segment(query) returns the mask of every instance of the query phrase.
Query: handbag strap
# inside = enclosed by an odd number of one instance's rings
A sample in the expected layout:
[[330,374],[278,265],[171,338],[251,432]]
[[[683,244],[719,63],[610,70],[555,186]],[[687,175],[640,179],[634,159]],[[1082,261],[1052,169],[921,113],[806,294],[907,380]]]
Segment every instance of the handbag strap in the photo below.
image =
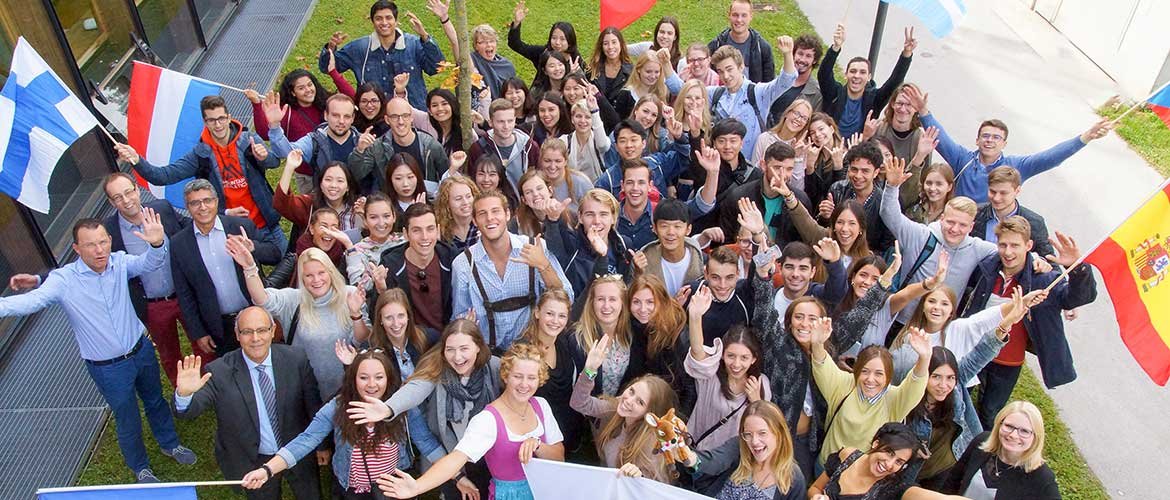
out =
[[830,431],[831,425],[836,418],[845,402],[853,393],[856,388],[855,386],[836,406],[832,415],[826,423],[824,428],[826,433]]
[[731,418],[734,415],[746,406],[748,400],[745,395],[744,401],[738,406],[719,420],[718,423],[713,426],[703,433],[699,438],[695,440],[691,446],[695,447],[715,431],[727,423]]

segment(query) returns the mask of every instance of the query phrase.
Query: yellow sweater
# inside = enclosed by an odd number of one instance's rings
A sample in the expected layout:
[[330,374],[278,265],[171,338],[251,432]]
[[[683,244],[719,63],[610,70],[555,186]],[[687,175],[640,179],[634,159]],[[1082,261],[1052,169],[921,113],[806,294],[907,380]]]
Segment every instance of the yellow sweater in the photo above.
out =
[[[889,387],[887,392],[875,403],[871,404],[861,398],[852,374],[841,370],[826,356],[823,362],[812,361],[813,377],[828,406],[826,422],[831,421],[831,427],[826,430],[826,438],[818,459],[823,463],[827,456],[844,447],[851,447],[862,450],[870,449],[874,434],[886,422],[902,421],[906,416],[920,401],[926,389],[927,377],[918,377],[911,371],[901,385]],[[834,417],[834,411],[839,407],[839,414]]]

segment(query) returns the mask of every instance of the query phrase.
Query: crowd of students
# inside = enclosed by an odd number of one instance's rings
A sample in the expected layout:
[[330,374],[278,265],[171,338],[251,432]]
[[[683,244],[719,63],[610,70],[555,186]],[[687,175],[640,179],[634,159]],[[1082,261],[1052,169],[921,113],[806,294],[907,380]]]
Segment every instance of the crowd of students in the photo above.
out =
[[[917,41],[907,28],[901,57],[879,87],[865,57],[849,58],[840,82],[834,75],[846,28],[837,26],[827,52],[815,32],[767,38],[752,27],[752,1],[732,0],[726,29],[708,43],[682,44],[685,26],[669,15],[657,23],[651,41],[627,44],[620,29],[604,28],[586,55],[570,23],[555,22],[542,45],[523,42],[524,2],[517,4],[505,43],[537,69],[532,83],[518,79],[515,64],[498,53],[499,34],[487,23],[473,28],[475,140],[465,144],[458,101],[450,91],[424,86],[445,55],[412,13],[405,33],[395,3],[377,0],[369,10],[374,33],[351,41],[338,32],[321,48],[319,67],[339,88],[330,96],[311,71],[295,70],[270,94],[251,93],[254,131],[230,116],[216,95],[201,101],[205,127],[200,144],[172,165],[150,165],[129,146],[117,144],[119,159],[155,185],[197,177],[183,187],[188,217],[163,200],[146,200],[128,173],[110,174],[103,187],[117,213],[102,221],[84,218],[73,229],[79,261],[43,276],[17,275],[10,285],[34,290],[0,300],[0,315],[27,314],[56,301],[66,307],[94,380],[114,411],[122,454],[140,482],[156,481],[142,442],[138,398],[166,455],[191,464],[195,454],[179,444],[160,386],[154,347],[175,390],[172,410],[181,419],[217,411],[216,459],[227,479],[241,479],[250,498],[280,498],[282,478],[300,499],[319,496],[316,465],[331,465],[334,495],[346,498],[409,498],[436,489],[447,499],[531,499],[522,465],[532,458],[586,461],[723,499],[1060,498],[1054,475],[1044,462],[1044,420],[1029,401],[1009,401],[1027,352],[1035,353],[1049,389],[1077,378],[1063,322],[1096,296],[1096,285],[1076,243],[1017,202],[1023,181],[1054,167],[1110,130],[1105,121],[1042,153],[1005,156],[1009,126],[994,118],[981,123],[972,150],[955,141],[928,109],[927,90],[907,82]],[[686,421],[688,459],[675,465],[656,452],[658,436],[645,420],[672,410]],[[443,0],[427,0],[453,48],[458,43]],[[177,324],[191,339],[194,355],[180,356]],[[263,175],[284,163],[275,190]]]

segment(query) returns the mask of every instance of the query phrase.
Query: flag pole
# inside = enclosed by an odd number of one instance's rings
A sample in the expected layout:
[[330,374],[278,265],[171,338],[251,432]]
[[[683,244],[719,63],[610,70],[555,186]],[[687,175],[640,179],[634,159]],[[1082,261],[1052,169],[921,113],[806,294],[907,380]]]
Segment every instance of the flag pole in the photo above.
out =
[[37,490],[37,494],[48,493],[58,493],[88,491],[105,491],[131,489],[159,489],[181,487],[218,486],[242,486],[243,480],[227,480],[225,481],[207,481],[185,482],[165,482],[145,484],[119,484],[76,487],[42,488]]
[[1170,80],[1154,91],[1146,98],[1137,102],[1116,118],[1110,122],[1110,126],[1115,126],[1125,117],[1137,109],[1146,105],[1149,99],[1158,94],[1170,84]]
[[1118,224],[1110,230],[1095,244],[1086,251],[1081,252],[1080,256],[1072,265],[1065,268],[1061,275],[1046,287],[1043,291],[1048,292],[1067,277],[1071,271],[1084,262],[1087,257],[1107,240],[1110,238],[1113,233],[1139,210],[1157,196],[1162,194],[1167,185],[1170,184],[1170,179],[1167,179],[1149,196],[1145,199]]

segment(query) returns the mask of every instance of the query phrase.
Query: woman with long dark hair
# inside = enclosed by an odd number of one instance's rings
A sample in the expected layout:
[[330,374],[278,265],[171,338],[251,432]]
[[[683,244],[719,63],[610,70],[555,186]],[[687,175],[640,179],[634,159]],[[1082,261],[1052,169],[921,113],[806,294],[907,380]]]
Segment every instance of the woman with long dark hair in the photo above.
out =
[[359,352],[345,371],[344,381],[336,397],[330,400],[319,410],[311,423],[298,437],[284,446],[260,468],[250,471],[243,479],[243,488],[257,489],[274,476],[308,456],[332,433],[334,442],[334,452],[332,456],[333,473],[343,490],[344,499],[375,499],[376,478],[398,469],[410,467],[410,460],[404,420],[400,419],[358,424],[350,419],[345,411],[352,402],[362,402],[368,399],[380,400],[396,392],[402,384],[397,367],[387,354],[379,349]]
[[359,232],[364,228],[365,198],[357,196],[358,186],[347,167],[342,162],[332,162],[314,176],[314,189],[312,194],[291,194],[291,188],[293,172],[303,163],[303,154],[298,150],[294,150],[289,153],[274,195],[274,208],[285,218],[292,222],[294,228],[305,228],[311,213],[318,208],[330,208],[337,212],[340,218],[340,230]]
[[681,36],[678,19],[673,16],[663,16],[654,27],[652,40],[630,44],[627,49],[632,58],[636,58],[649,51],[657,51],[665,48],[668,52],[671,66],[678,69],[681,57],[679,42]]
[[357,108],[353,124],[354,128],[363,133],[368,130],[378,139],[391,129],[385,119],[385,105],[387,101],[386,97],[380,86],[372,82],[367,82],[358,87],[355,97]]
[[525,58],[532,62],[538,73],[542,69],[540,65],[541,57],[547,52],[561,52],[569,59],[569,64],[566,70],[570,72],[583,68],[583,63],[578,49],[577,38],[574,27],[569,22],[559,21],[553,24],[549,31],[547,40],[544,46],[526,44],[521,38],[521,25],[527,14],[527,8],[523,0],[517,2],[507,36],[508,47]]
[[633,64],[623,36],[620,30],[614,27],[605,27],[598,36],[589,65],[589,76],[598,89],[612,105],[616,101],[620,91],[624,89],[633,70]]
[[518,78],[513,77],[504,81],[502,85],[501,90],[503,97],[511,102],[515,111],[515,121],[517,126],[529,121],[535,120],[535,100],[531,91],[528,85]]
[[535,142],[539,145],[549,138],[556,138],[573,130],[568,107],[560,91],[553,90],[541,94],[537,102],[537,119],[529,124],[531,126],[524,127]]
[[808,489],[809,500],[840,500],[855,499],[890,500],[914,500],[961,499],[914,486],[904,480],[905,470],[920,461],[925,450],[908,426],[899,422],[890,422],[881,426],[873,436],[872,441],[865,450],[852,447],[832,451],[824,465],[824,471]]

